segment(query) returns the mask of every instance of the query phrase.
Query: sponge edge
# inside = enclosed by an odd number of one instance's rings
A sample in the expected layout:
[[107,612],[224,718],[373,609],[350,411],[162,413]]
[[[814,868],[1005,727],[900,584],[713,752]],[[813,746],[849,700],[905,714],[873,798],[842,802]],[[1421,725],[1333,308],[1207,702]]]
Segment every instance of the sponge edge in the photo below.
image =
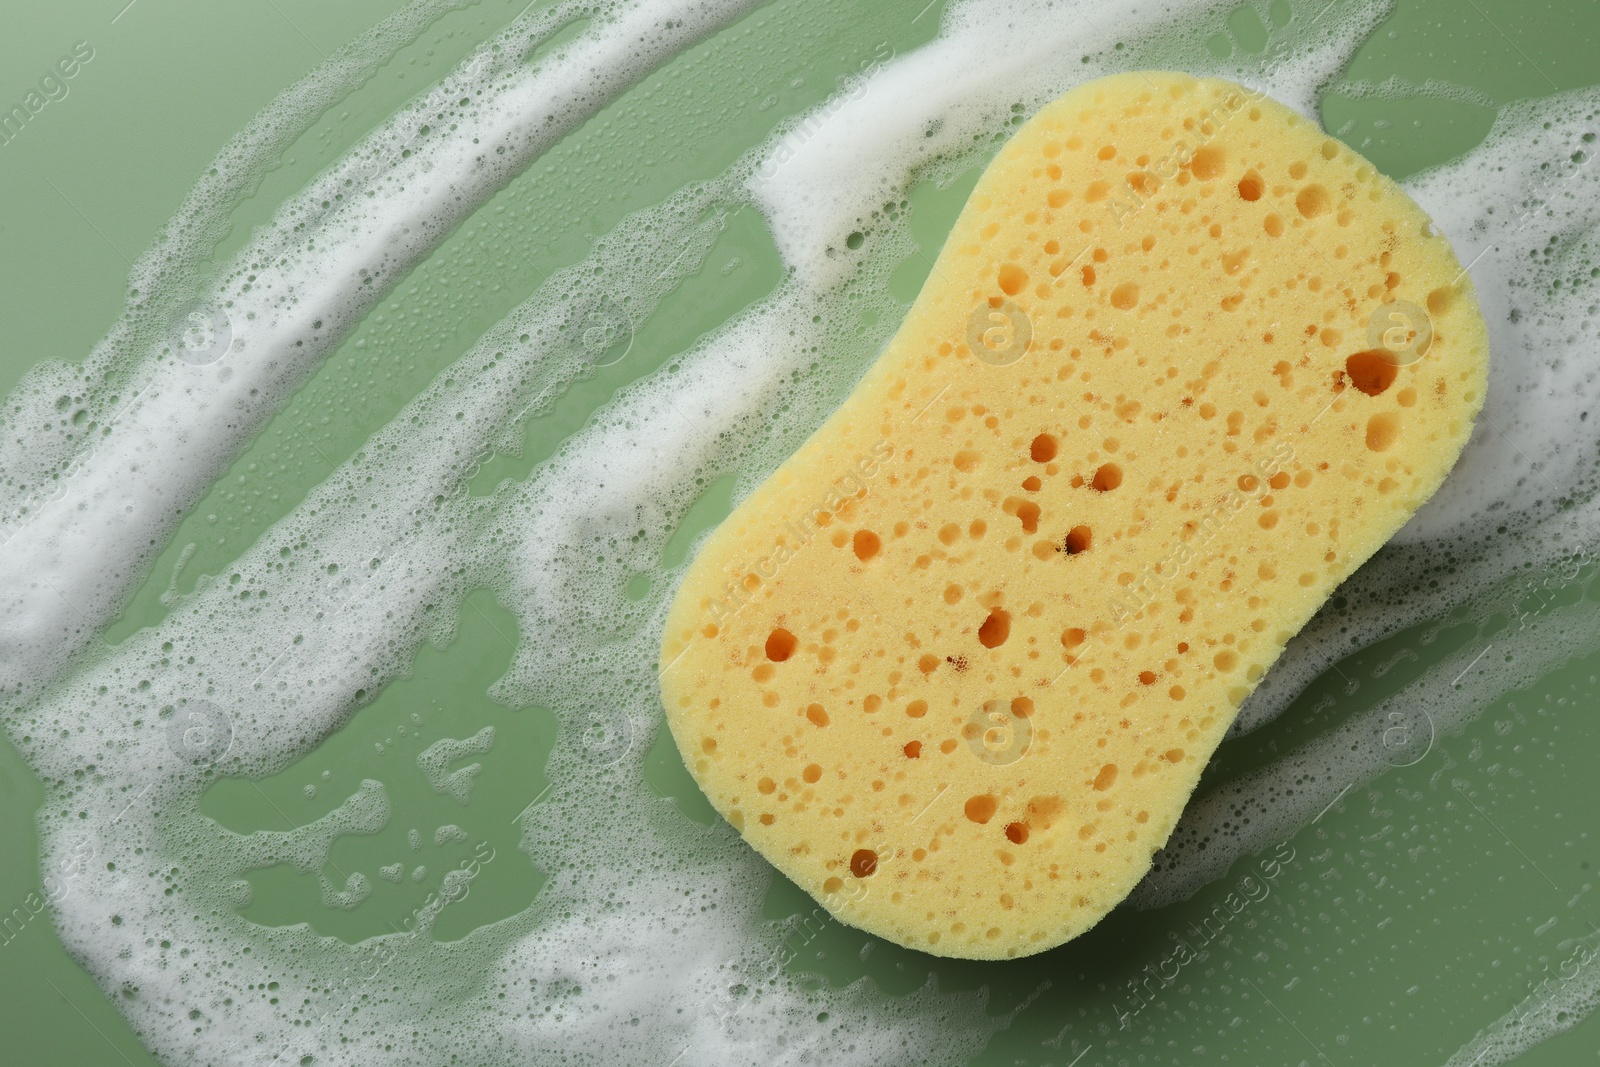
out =
[[1488,337],[1465,271],[1420,208],[1360,156],[1281,104],[1228,82],[1139,71],[1090,82],[1064,95],[1022,127],[983,174],[901,329],[841,408],[706,541],[668,614],[661,656],[663,706],[687,766],[718,811],[766,858],[842,920],[906,946],[947,956],[1002,959],[1048,949],[1093,927],[1144,875],[1246,695],[1318,606],[1438,488],[1468,438],[1486,387]]

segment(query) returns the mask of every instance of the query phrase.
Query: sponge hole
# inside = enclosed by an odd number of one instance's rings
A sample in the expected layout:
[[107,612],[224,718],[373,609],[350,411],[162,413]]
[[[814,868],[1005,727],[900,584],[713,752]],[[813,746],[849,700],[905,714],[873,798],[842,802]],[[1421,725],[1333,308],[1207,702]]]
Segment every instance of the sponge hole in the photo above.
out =
[[985,824],[992,818],[998,807],[998,801],[995,796],[986,794],[969,797],[964,806],[965,815],[969,820],[979,824]]
[[797,639],[791,632],[786,629],[780,627],[775,629],[770,633],[765,645],[765,652],[768,659],[774,662],[784,662],[792,656],[798,644]]
[[875,872],[878,862],[878,857],[876,851],[869,849],[859,849],[853,853],[850,863],[851,873],[858,878],[865,878],[871,876]]
[[1221,147],[1214,145],[1205,145],[1195,150],[1190,160],[1190,170],[1196,178],[1208,181],[1221,176],[1226,166],[1226,156]]
[[1011,621],[1009,613],[997,608],[992,610],[987,618],[980,626],[978,636],[980,643],[987,648],[995,648],[1005,643],[1010,633]]
[[1101,466],[1097,469],[1091,484],[1094,489],[1101,492],[1106,492],[1114,490],[1122,484],[1123,476],[1121,469],[1118,465],[1109,463]]
[[1304,187],[1296,196],[1296,206],[1302,217],[1315,218],[1325,214],[1332,209],[1332,198],[1326,189],[1319,184],[1314,183]]
[[1386,451],[1393,447],[1399,436],[1401,423],[1398,416],[1390,411],[1371,416],[1368,422],[1366,432],[1366,447],[1370,450],[1376,452]]
[[1263,179],[1252,169],[1238,182],[1238,193],[1243,200],[1253,202],[1259,200],[1265,191],[1265,184]]
[[1027,283],[1028,275],[1021,267],[1009,263],[1001,266],[998,275],[998,283],[1001,289],[1005,294],[1013,296],[1018,294]]
[[1393,384],[1399,373],[1399,366],[1393,362],[1386,350],[1374,349],[1351,354],[1346,360],[1346,372],[1353,386],[1367,396],[1376,396],[1382,394]]

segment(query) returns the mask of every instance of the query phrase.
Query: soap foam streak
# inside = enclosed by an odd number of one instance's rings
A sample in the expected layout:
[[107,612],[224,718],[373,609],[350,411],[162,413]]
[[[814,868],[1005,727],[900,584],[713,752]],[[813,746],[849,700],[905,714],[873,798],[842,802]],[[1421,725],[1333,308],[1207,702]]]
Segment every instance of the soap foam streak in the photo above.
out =
[[[514,26],[371,136],[287,205],[241,253],[201,306],[224,314],[231,327],[231,350],[218,361],[198,368],[173,357],[171,342],[156,342],[140,353],[105,351],[101,358],[139,361],[125,380],[137,393],[101,441],[72,467],[65,484],[30,509],[3,547],[9,565],[0,569],[0,644],[8,653],[0,667],[0,689],[23,701],[99,632],[126,600],[177,521],[375,302],[466,217],[554,143],[662,62],[750,8],[755,0],[664,0],[611,7],[567,4],[526,16],[530,27]],[[540,63],[521,67],[522,55],[582,14],[593,18],[589,31]],[[36,412],[56,398],[36,396],[27,407]]]
[[[769,874],[724,827],[686,845],[639,781],[643,753],[656,727],[653,648],[666,591],[642,608],[595,595],[623,585],[616,567],[647,567],[694,496],[694,479],[714,451],[777,463],[824,411],[820,401],[783,416],[787,387],[821,338],[841,328],[795,286],[714,341],[669,379],[670,388],[637,386],[525,484],[504,483],[490,498],[470,498],[464,488],[486,444],[587,370],[576,326],[597,296],[622,295],[638,320],[705,257],[721,225],[714,204],[726,181],[692,189],[622,224],[585,263],[566,271],[493,331],[234,565],[239,583],[203,586],[170,615],[8,722],[14,736],[57,736],[94,725],[88,749],[23,745],[47,777],[91,762],[104,771],[86,805],[123,812],[122,825],[93,843],[118,871],[59,917],[60,935],[112,988],[137,984],[146,994],[123,1006],[149,1042],[174,1062],[212,1062],[231,1056],[225,1033],[195,1035],[166,1015],[162,957],[141,932],[156,928],[203,960],[245,960],[205,979],[204,1012],[238,1030],[289,1035],[248,1062],[296,1062],[302,1054],[357,1063],[379,1054],[387,1032],[425,1024],[424,1059],[442,1061],[476,1026],[472,1047],[515,1061],[562,1056],[650,1060],[680,1041],[694,1062],[751,1062],[781,1043],[797,1058],[812,1044],[848,1039],[864,1062],[975,1052],[987,1032],[973,1000],[924,992],[875,1009],[865,989],[806,994],[786,975],[749,981],[778,932],[759,920],[760,888]],[[202,692],[229,714],[234,745],[217,770],[254,776],[278,771],[313,748],[369,694],[405,670],[422,639],[446,640],[455,620],[422,605],[451,604],[486,582],[519,608],[524,635],[520,665],[496,690],[513,707],[546,700],[566,724],[597,703],[625,717],[639,742],[615,768],[595,768],[565,730],[547,769],[553,790],[524,820],[528,858],[552,876],[532,908],[445,948],[418,931],[384,936],[384,977],[408,990],[361,1006],[363,1026],[353,1029],[352,990],[320,977],[359,969],[372,947],[344,947],[297,926],[264,934],[231,911],[243,873],[278,862],[320,871],[337,836],[381,827],[387,815],[384,788],[373,781],[319,822],[285,833],[229,834],[194,809],[209,776],[167,749],[160,713]],[[499,991],[594,987],[592,997],[569,996],[566,1022],[507,1019],[490,1030],[469,1021],[494,1012]],[[179,865],[192,898],[214,902],[204,922],[129,892]],[[594,539],[644,526],[650,537],[598,576],[587,572]],[[625,854],[571,832],[599,807],[632,828]],[[275,980],[294,1013],[239,1016],[247,988]],[[740,983],[755,989],[724,1022],[683,1010]],[[81,847],[82,826],[46,826],[45,848]],[[364,893],[354,879],[323,889],[335,902]],[[743,411],[725,403],[730,378],[745,384]],[[834,1017],[833,1038],[820,1038],[813,1021],[820,1009]],[[693,888],[679,902],[662,902],[662,882]],[[694,931],[689,954],[662,930]],[[179,669],[162,669],[167,647],[183,649]],[[375,540],[370,517],[381,506],[389,521]],[[642,879],[635,850],[658,858]],[[555,656],[542,670],[535,649]],[[584,500],[583,512],[553,502]]]

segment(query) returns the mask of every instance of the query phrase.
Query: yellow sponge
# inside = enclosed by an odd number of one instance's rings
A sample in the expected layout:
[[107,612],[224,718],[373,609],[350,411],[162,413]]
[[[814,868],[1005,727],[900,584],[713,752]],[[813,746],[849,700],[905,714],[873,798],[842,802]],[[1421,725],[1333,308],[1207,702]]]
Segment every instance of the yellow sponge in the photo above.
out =
[[661,655],[663,700],[677,745],[712,804],[760,853],[844,921],[906,946],[953,957],[998,958],[1038,952],[1085,932],[1145,874],[1243,699],[1306,620],[1439,486],[1467,439],[1485,393],[1488,337],[1467,277],[1420,208],[1360,156],[1287,108],[1231,83],[1148,71],[1095,80],[1064,95],[1019,130],[981,178],[901,329],[846,402],[705,544],[670,610]]

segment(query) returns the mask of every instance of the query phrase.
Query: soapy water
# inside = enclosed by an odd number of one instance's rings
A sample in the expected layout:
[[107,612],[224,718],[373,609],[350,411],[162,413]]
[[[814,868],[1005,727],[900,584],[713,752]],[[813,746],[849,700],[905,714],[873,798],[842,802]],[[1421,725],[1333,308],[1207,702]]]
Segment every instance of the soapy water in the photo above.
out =
[[[235,580],[203,586],[113,650],[93,647],[179,518],[375,302],[451,230],[564,134],[690,44],[734,23],[753,2],[563,4],[526,13],[293,198],[212,282],[196,268],[275,150],[452,3],[417,3],[334,57],[230,144],[131,280],[128,310],[83,367],[41,366],[9,399],[2,450],[1,672],[7,733],[48,787],[40,818],[45,863],[86,850],[107,861],[54,909],[59,933],[162,1060],[173,1063],[556,1062],[963,1062],[1001,1025],[974,994],[811,988],[786,971],[785,929],[760,917],[767,871],[726,827],[690,830],[666,817],[642,783],[643,754],[660,728],[654,659],[671,582],[630,600],[627,579],[658,566],[664,544],[704,483],[732,473],[748,492],[828,415],[899,319],[888,271],[913,251],[902,207],[911,180],[949,178],[982,163],[1017,121],[1083,79],[1156,63],[1230,77],[1314,115],[1316,98],[1387,10],[1375,1],[1274,13],[1264,53],[1222,61],[1199,44],[1227,8],[1207,3],[957,3],[927,47],[875,61],[814,114],[790,121],[716,179],[686,187],[597,240],[586,261],[549,279],[231,566]],[[1325,668],[1383,636],[1462,612],[1521,611],[1521,627],[1463,649],[1396,696],[1264,769],[1199,795],[1133,902],[1143,907],[1183,898],[1312,819],[1345,788],[1417,760],[1501,693],[1600,643],[1592,616],[1558,592],[1587,585],[1595,543],[1593,396],[1597,174],[1588,164],[1600,95],[1581,92],[1505,109],[1484,146],[1406,184],[1467,263],[1493,334],[1491,389],[1479,429],[1446,487],[1298,638],[1242,709],[1238,733],[1268,722]],[[429,938],[427,920],[351,947],[298,926],[266,930],[237,915],[246,872],[278,862],[320,871],[335,839],[386,823],[386,788],[371,780],[322,819],[287,833],[232,834],[198,813],[199,795],[220,775],[269,775],[301,758],[407,667],[420,642],[448,639],[465,593],[485,585],[517,616],[523,638],[495,699],[551,707],[563,726],[546,771],[553,788],[523,819],[522,853],[551,878],[528,908],[450,944]],[[476,498],[465,487],[486,451],[515,449],[523,424],[597,367],[621,360],[638,325],[704,260],[731,209],[758,206],[790,271],[776,292],[617,397],[528,477]],[[1586,958],[1547,1019],[1532,1009],[1484,1039],[1484,1063],[1499,1062],[1592,1008],[1600,980]],[[353,906],[369,887],[358,874],[324,889],[330,906]],[[585,30],[529,65],[524,58],[567,26]]]

